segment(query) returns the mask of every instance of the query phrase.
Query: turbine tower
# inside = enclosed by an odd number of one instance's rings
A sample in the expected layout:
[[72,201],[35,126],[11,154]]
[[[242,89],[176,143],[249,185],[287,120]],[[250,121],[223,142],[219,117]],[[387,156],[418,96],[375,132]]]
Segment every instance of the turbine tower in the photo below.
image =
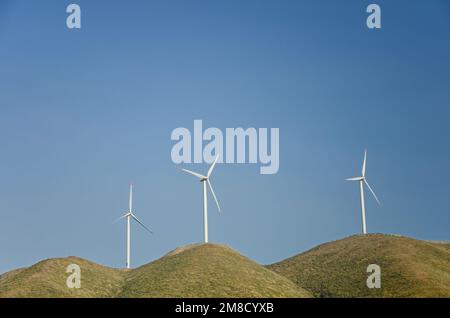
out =
[[222,212],[218,201],[210,181],[210,177],[215,166],[218,160],[219,156],[217,156],[209,169],[206,176],[186,169],[182,169],[183,171],[195,176],[195,177],[199,178],[200,182],[203,183],[203,206],[204,228],[204,242],[208,244],[208,214],[207,191],[207,184],[211,192],[217,205],[219,212]]
[[117,220],[117,221],[124,218],[127,218],[127,248],[126,265],[127,269],[131,269],[131,223],[132,219],[133,219],[145,229],[152,234],[154,233],[148,228],[136,217],[132,211],[133,191],[133,186],[134,185],[130,184],[129,201],[129,208],[127,212]]
[[365,150],[363,163],[362,168],[361,176],[360,177],[356,177],[345,179],[348,181],[357,181],[359,182],[360,190],[361,210],[362,216],[362,228],[363,234],[367,234],[366,219],[365,203],[364,194],[364,185],[366,185],[374,197],[378,204],[378,205],[382,206],[378,198],[366,179],[366,166],[367,154],[367,150]]

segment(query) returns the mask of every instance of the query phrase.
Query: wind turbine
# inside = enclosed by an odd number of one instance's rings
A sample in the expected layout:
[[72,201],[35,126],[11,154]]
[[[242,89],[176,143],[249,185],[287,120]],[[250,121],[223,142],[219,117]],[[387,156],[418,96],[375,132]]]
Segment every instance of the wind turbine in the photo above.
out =
[[218,201],[210,181],[210,177],[213,170],[218,160],[219,156],[218,154],[210,167],[208,171],[206,176],[186,169],[182,169],[182,171],[186,172],[200,179],[203,184],[203,205],[204,227],[204,242],[208,244],[208,214],[207,193],[207,183],[209,187],[216,203],[220,213],[221,209]]
[[378,205],[382,206],[378,198],[368,182],[365,175],[366,173],[367,150],[365,150],[363,163],[362,168],[362,173],[360,177],[356,177],[345,179],[348,181],[358,181],[360,186],[360,196],[361,204],[362,222],[362,226],[363,234],[367,234],[366,219],[365,210],[364,189],[364,184],[365,184],[373,195],[378,204]]
[[133,190],[133,186],[134,185],[130,184],[129,201],[129,210],[122,216],[118,219],[116,221],[121,220],[119,219],[127,218],[127,256],[126,265],[127,269],[131,269],[131,220],[133,219],[145,229],[152,234],[154,233],[148,228],[136,217],[132,211]]

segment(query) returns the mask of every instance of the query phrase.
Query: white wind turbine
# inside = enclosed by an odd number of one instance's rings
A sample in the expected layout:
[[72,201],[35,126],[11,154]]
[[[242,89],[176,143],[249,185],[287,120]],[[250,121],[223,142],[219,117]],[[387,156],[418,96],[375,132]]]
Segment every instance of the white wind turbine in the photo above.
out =
[[116,221],[121,220],[119,219],[127,218],[127,255],[126,266],[129,270],[131,267],[131,220],[133,219],[138,223],[145,229],[152,234],[154,233],[148,228],[136,217],[132,211],[133,190],[133,186],[134,185],[130,184],[129,201],[129,210],[122,216],[118,219]]
[[210,180],[209,181],[212,172],[218,160],[219,156],[217,156],[212,164],[209,169],[206,176],[186,169],[181,169],[184,171],[195,176],[196,177],[200,179],[200,182],[204,183],[203,184],[203,204],[204,226],[204,242],[208,244],[208,213],[207,208],[208,210],[207,197],[207,183],[209,187],[217,205],[219,212],[221,212],[221,209],[218,201],[212,186]]
[[366,170],[367,150],[365,150],[363,163],[362,168],[362,174],[360,177],[356,177],[345,179],[348,181],[358,181],[360,186],[360,196],[361,204],[362,222],[362,226],[363,234],[367,234],[366,219],[365,211],[364,190],[364,184],[365,184],[373,195],[378,204],[378,205],[382,206],[378,198],[373,190],[367,181],[365,176],[366,172]]

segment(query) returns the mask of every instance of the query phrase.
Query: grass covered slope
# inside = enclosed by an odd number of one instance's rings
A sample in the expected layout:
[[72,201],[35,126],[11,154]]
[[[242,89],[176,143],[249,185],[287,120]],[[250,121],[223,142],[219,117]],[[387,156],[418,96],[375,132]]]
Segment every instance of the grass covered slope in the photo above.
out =
[[[405,237],[377,234],[372,234],[364,236],[353,236],[337,241],[324,244],[306,252],[272,265],[268,266],[268,268],[288,278],[292,281],[310,291],[316,296],[331,297],[450,297],[450,244],[421,241]],[[381,268],[381,289],[367,289],[366,284],[367,277],[371,274],[365,273],[369,264],[378,264]]]
[[185,247],[174,251],[156,261],[134,270],[127,275],[126,282],[119,296],[126,297],[312,297],[309,293],[298,287],[289,280],[269,270],[241,255],[230,248],[221,245],[209,244],[202,244]]
[[[42,261],[28,268],[13,271],[0,276],[0,297],[26,297],[30,298],[83,297],[111,297],[117,294],[123,283],[124,279],[124,271],[105,267],[77,257],[51,259]],[[67,287],[66,282],[70,274],[66,272],[66,268],[71,264],[76,264],[80,266],[81,270],[81,289],[71,289]]]
[[[309,293],[299,288],[287,278],[281,276],[246,258],[229,248],[223,246],[211,244],[202,244],[180,248],[170,253],[158,260],[133,270],[112,269],[75,257],[51,259],[40,262],[28,268],[15,270],[0,276],[0,297],[104,297],[248,297],[311,297]],[[78,264],[81,269],[81,289],[69,289],[66,284],[67,279],[71,273],[66,273],[66,267],[71,264]]]

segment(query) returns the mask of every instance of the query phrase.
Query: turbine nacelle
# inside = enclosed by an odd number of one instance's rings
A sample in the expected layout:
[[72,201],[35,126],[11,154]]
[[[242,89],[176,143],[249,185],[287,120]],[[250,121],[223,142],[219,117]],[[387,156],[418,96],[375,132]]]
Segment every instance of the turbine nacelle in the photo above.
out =
[[347,178],[346,181],[362,181],[366,178],[362,177],[354,177],[350,178]]

